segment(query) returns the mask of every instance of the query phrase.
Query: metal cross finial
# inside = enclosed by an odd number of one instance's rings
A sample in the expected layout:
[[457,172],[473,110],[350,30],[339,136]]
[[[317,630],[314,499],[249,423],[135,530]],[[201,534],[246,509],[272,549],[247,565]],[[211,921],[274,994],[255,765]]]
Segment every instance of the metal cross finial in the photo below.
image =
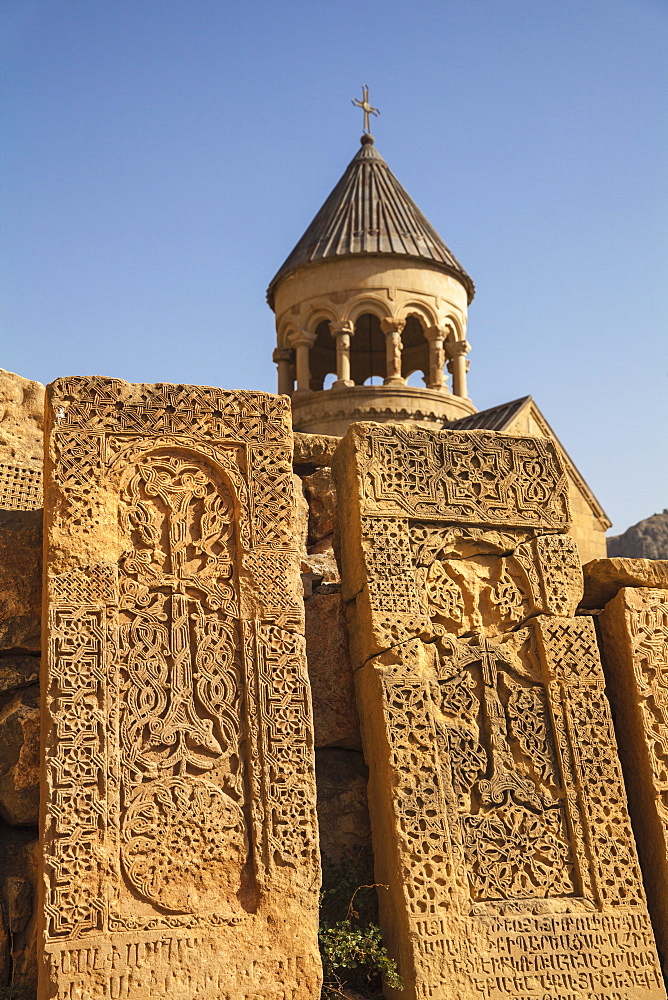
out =
[[364,124],[363,129],[364,133],[369,134],[370,132],[370,124],[369,115],[372,114],[376,116],[380,116],[380,111],[370,105],[368,98],[369,94],[369,88],[366,84],[362,86],[363,92],[363,96],[362,101],[356,99],[352,99],[353,105],[362,109],[364,113]]

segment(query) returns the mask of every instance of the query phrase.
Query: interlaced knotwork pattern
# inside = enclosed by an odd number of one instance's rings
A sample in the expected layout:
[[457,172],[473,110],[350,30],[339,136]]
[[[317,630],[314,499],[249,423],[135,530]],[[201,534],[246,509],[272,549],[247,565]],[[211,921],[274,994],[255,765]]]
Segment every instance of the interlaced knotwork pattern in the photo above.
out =
[[29,511],[39,509],[43,506],[42,483],[42,473],[41,469],[8,463],[10,464],[0,464],[0,509]]

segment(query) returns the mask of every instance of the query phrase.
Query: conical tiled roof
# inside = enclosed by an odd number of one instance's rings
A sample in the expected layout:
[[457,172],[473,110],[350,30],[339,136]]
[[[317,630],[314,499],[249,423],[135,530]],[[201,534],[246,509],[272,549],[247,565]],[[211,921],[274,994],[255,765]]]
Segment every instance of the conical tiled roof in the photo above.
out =
[[394,254],[426,261],[454,276],[465,286],[470,302],[474,294],[474,283],[395,177],[375,147],[371,135],[363,135],[361,148],[352,160],[338,183],[297,244],[270,283],[266,298],[273,309],[274,290],[281,279],[305,265],[329,259],[361,254]]

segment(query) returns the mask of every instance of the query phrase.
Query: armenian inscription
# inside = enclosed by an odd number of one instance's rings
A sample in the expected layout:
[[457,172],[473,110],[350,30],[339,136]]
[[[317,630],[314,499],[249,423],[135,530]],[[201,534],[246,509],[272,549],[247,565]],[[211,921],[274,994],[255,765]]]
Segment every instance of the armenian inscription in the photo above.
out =
[[592,620],[573,616],[582,592],[582,576],[570,538],[567,488],[560,460],[550,442],[483,432],[439,432],[360,423],[350,428],[333,461],[341,514],[343,587],[350,606],[357,695],[366,757],[370,767],[369,798],[378,881],[390,887],[379,896],[383,928],[404,978],[407,998],[599,1000],[665,997],[633,840]]
[[300,1000],[318,995],[317,914],[318,870],[310,699],[306,673],[297,556],[293,550],[290,412],[279,397],[186,386],[140,386],[103,378],[71,378],[49,386],[45,504],[48,629],[46,767],[42,933],[45,956],[39,1000],[110,997],[242,1000],[276,997],[276,970],[281,967],[281,997]]

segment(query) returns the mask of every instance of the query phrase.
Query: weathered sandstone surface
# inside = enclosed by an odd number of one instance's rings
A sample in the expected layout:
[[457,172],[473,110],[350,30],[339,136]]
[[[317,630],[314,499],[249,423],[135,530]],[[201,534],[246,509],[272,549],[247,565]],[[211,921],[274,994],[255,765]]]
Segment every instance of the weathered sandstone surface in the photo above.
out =
[[46,957],[40,973],[40,999],[79,995],[95,1000],[123,991],[126,1000],[166,997],[184,1000],[275,1000],[277,987],[292,1000],[316,1000],[320,984],[317,923],[319,873],[311,705],[306,668],[289,412],[285,398],[188,386],[140,386],[103,378],[71,378],[50,386],[45,496],[46,578],[45,773],[42,832],[40,947]]
[[[598,619],[608,691],[614,713],[620,756],[625,776],[631,816],[642,867],[649,908],[664,971],[668,976],[668,697],[668,589],[623,587],[606,606]],[[646,560],[641,560],[635,576],[642,576]],[[634,575],[627,564],[626,575]]]
[[584,595],[582,603],[585,608],[602,609],[623,587],[645,587],[668,590],[668,560],[619,558],[613,558],[592,560],[583,567],[584,579]]
[[379,895],[381,926],[405,982],[404,1000],[492,997],[609,998],[614,985],[620,999],[665,997],[624,790],[592,618],[573,615],[582,595],[582,575],[571,538],[567,478],[553,442],[477,431],[434,432],[404,425],[357,424],[350,427],[333,461],[340,522],[342,591],[348,606],[352,658],[364,750],[370,773],[368,792],[377,881],[390,887]]

